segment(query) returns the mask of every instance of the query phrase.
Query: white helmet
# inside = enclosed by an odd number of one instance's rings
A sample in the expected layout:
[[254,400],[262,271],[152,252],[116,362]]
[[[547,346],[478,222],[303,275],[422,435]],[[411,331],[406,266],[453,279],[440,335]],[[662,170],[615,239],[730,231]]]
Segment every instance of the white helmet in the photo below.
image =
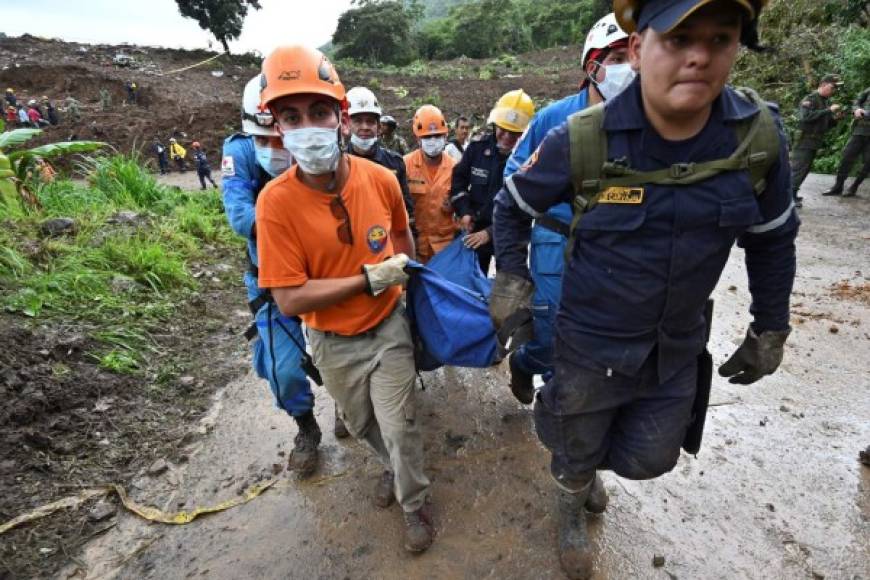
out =
[[259,74],[254,77],[246,84],[243,95],[242,112],[242,128],[243,132],[249,135],[266,136],[279,136],[277,129],[274,125],[274,119],[271,112],[261,110],[260,105],[261,75]]
[[351,116],[362,113],[372,113],[380,117],[382,114],[382,110],[377,99],[372,91],[364,87],[354,87],[347,92],[346,96],[349,105],[348,114]]
[[593,25],[588,34],[584,46],[581,61],[581,65],[585,67],[588,55],[592,50],[605,48],[617,41],[627,39],[629,35],[621,29],[615,17],[614,13],[609,13]]

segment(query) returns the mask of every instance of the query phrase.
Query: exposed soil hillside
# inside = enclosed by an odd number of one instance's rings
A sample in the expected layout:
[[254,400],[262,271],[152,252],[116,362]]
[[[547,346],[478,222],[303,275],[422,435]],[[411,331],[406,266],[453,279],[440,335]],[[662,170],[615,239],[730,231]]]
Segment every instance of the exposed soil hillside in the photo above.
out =
[[[260,68],[251,56],[223,56],[192,68],[186,68],[216,56],[217,53],[128,46],[88,45],[27,36],[0,39],[0,86],[13,88],[21,101],[46,95],[61,107],[62,122],[41,137],[46,142],[72,138],[102,140],[121,150],[141,149],[157,135],[165,140],[174,133],[184,133],[181,142],[200,141],[214,160],[225,137],[238,129],[240,98],[244,85]],[[402,132],[409,136],[410,120],[417,106],[432,101],[443,109],[449,120],[460,114],[468,115],[481,125],[498,96],[511,89],[524,88],[540,105],[570,93],[577,84],[579,71],[575,65],[579,47],[564,47],[498,60],[458,59],[429,66],[387,70],[337,66],[345,86],[366,85],[375,90],[387,112],[398,118]],[[64,100],[70,95],[81,103],[81,120],[77,122],[63,114]],[[137,83],[140,95],[138,106],[126,106],[124,85],[129,79]],[[100,90],[104,88],[111,92],[112,106],[103,112],[100,102]],[[129,66],[114,65],[113,58],[120,53],[133,58]]]

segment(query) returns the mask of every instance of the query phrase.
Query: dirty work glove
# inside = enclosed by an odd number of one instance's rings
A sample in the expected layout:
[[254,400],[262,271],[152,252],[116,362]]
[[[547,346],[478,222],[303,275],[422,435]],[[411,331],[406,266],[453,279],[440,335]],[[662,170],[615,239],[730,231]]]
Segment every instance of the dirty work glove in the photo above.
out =
[[489,312],[497,331],[502,327],[506,319],[519,310],[524,308],[529,309],[534,289],[532,282],[522,277],[505,272],[497,272],[489,300]]
[[408,263],[409,259],[407,255],[403,254],[397,254],[377,264],[369,264],[363,265],[363,273],[366,279],[366,292],[372,296],[377,296],[391,286],[403,284],[408,280],[409,276],[404,270]]
[[748,385],[755,382],[766,375],[772,374],[778,367],[782,361],[784,350],[784,344],[789,334],[791,329],[780,331],[765,331],[758,335],[750,327],[742,344],[732,356],[724,364],[719,367],[719,374],[724,377],[730,377],[729,383]]

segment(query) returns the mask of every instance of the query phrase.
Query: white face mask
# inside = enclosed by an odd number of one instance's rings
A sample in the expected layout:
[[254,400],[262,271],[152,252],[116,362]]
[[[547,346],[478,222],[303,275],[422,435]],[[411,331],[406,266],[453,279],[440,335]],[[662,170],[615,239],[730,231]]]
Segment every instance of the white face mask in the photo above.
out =
[[421,139],[421,147],[424,153],[429,157],[436,157],[442,153],[446,145],[446,138],[443,136],[435,136],[433,137],[425,137]]
[[606,100],[613,99],[631,84],[636,74],[629,63],[611,65],[604,67],[605,73],[605,79],[601,82],[595,84],[602,97]]
[[350,140],[353,147],[360,151],[367,152],[372,149],[377,141],[377,137],[367,138],[362,138],[352,133]]
[[315,127],[309,127],[285,132],[282,137],[283,146],[288,150],[304,173],[311,175],[320,175],[336,171],[338,166],[341,154],[338,137],[337,128],[332,129]]
[[269,147],[261,147],[255,144],[255,151],[258,164],[268,173],[272,176],[275,177],[281,174],[293,164],[293,157],[288,150]]

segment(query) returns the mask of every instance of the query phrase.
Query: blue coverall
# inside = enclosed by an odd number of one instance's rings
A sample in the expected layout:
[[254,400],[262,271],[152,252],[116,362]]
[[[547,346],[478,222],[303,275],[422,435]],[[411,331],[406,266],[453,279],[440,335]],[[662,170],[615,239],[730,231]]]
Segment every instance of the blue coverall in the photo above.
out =
[[[789,300],[796,268],[794,243],[799,224],[791,195],[787,145],[778,114],[774,111],[780,134],[780,153],[767,176],[765,192],[756,197],[747,170],[723,172],[693,185],[644,185],[638,203],[607,203],[604,199],[584,214],[576,232],[576,242],[565,270],[556,327],[554,375],[537,395],[534,420],[539,437],[552,453],[551,472],[562,488],[581,490],[600,468],[630,479],[648,479],[669,471],[677,462],[696,390],[697,357],[704,347],[705,333],[704,307],[719,278],[735,241],[745,250],[754,332],[787,330],[789,323]],[[639,79],[606,105],[603,127],[608,137],[608,160],[625,158],[634,170],[645,172],[687,163],[727,158],[738,146],[734,122],[759,114],[758,108],[727,86],[713,104],[710,120],[698,135],[682,142],[666,141],[653,129],[643,111]],[[568,128],[566,123],[547,134],[535,159],[507,180],[496,199],[494,227],[498,270],[528,278],[526,251],[532,221],[527,209],[540,212],[573,199]]]
[[[257,337],[252,344],[254,369],[260,377],[268,380],[277,406],[292,416],[300,417],[313,409],[314,397],[308,380],[300,365],[302,355],[297,343],[304,347],[304,339],[298,317],[283,317],[276,305],[269,301],[260,306],[256,313]],[[255,209],[257,195],[271,178],[257,163],[252,136],[236,133],[224,140],[222,164],[222,185],[224,206],[230,224],[234,231],[247,239],[248,256],[252,267],[244,275],[248,301],[252,302],[265,294],[257,285],[256,268],[258,264],[255,230]],[[287,335],[288,331],[294,335],[295,342]]]
[[[536,223],[532,231],[530,249],[530,270],[535,289],[532,306],[534,335],[533,339],[519,348],[513,355],[513,362],[528,375],[541,374],[546,382],[552,374],[553,342],[553,327],[560,298],[565,246],[568,239],[558,233]],[[508,161],[504,173],[505,178],[511,177],[530,158],[550,130],[564,123],[570,115],[587,107],[589,88],[585,88],[578,93],[550,104],[536,114]],[[559,204],[546,211],[550,217],[569,225],[572,217],[570,204]]]

